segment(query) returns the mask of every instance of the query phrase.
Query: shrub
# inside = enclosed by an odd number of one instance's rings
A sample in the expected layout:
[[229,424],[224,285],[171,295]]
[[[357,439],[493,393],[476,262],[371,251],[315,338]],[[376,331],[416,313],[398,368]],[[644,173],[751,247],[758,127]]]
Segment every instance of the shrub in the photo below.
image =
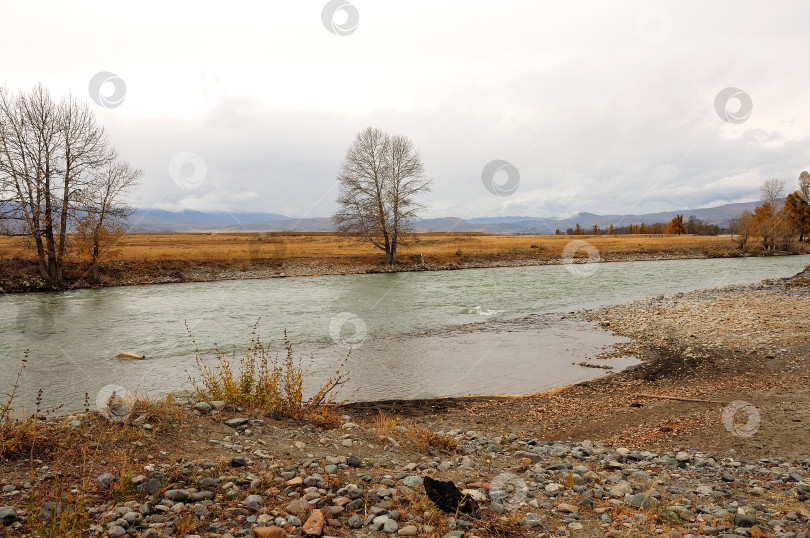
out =
[[278,353],[273,354],[262,342],[258,334],[258,320],[253,327],[251,341],[244,355],[237,359],[235,351],[230,358],[227,353],[217,348],[215,365],[211,366],[204,359],[187,325],[187,330],[195,348],[195,358],[200,380],[188,375],[196,397],[201,400],[221,400],[235,405],[275,412],[287,417],[310,420],[321,423],[332,422],[335,418],[332,412],[338,403],[337,396],[349,377],[342,370],[349,356],[340,364],[334,374],[328,378],[310,398],[304,399],[304,380],[310,369],[303,367],[301,359],[294,356],[292,344],[284,330],[284,347],[286,351],[284,358],[280,362]]
[[458,445],[455,439],[433,432],[429,427],[416,424],[408,434],[412,442],[421,450],[438,449],[440,452],[451,453],[457,450]]

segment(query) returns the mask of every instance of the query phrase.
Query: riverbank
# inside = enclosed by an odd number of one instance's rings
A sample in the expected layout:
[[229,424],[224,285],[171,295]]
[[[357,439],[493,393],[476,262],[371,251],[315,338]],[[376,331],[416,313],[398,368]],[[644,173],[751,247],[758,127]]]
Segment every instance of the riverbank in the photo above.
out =
[[[117,536],[244,536],[302,536],[305,528],[315,535],[342,536],[615,536],[778,536],[806,538],[810,519],[810,390],[810,318],[810,268],[792,278],[651,297],[616,306],[570,313],[575,317],[594,321],[633,340],[605,353],[633,354],[643,360],[639,366],[598,379],[534,395],[362,403],[344,406],[337,429],[324,429],[218,405],[195,406],[193,402],[138,408],[124,424],[113,424],[95,414],[53,421],[64,447],[37,457],[3,462],[0,519],[11,537],[66,521],[81,521],[85,534]],[[432,509],[421,483],[427,475],[455,482],[481,501],[474,514],[445,514]],[[739,400],[741,413],[723,418],[723,412]]]
[[[595,251],[580,250],[574,254],[578,261],[585,261],[596,252],[601,262],[723,258],[744,256],[729,237],[628,235],[619,236],[537,236],[470,234],[417,234],[416,239],[401,247],[398,264],[392,268],[385,265],[382,256],[370,246],[333,234],[277,234],[136,234],[125,236],[112,259],[100,263],[100,282],[91,282],[89,264],[70,262],[64,267],[65,289],[191,282],[277,278],[303,276],[365,274],[388,272],[435,271],[562,264],[564,248],[575,240],[586,241]],[[27,254],[21,239],[0,238],[0,291],[6,293],[48,291],[34,260]],[[745,256],[767,256],[810,253],[810,244],[796,242],[792,252],[771,252],[751,247]]]

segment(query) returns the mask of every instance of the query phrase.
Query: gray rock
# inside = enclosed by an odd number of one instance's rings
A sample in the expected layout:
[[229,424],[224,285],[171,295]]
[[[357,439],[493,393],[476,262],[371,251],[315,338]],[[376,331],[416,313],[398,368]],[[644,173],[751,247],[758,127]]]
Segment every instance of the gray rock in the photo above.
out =
[[165,498],[176,502],[182,502],[187,501],[190,495],[188,490],[182,489],[170,489],[165,492],[164,495]]
[[363,519],[358,515],[353,515],[353,516],[349,518],[348,523],[349,528],[352,529],[358,529],[362,527],[363,525]]
[[528,512],[525,516],[521,521],[521,525],[528,527],[537,527],[542,525],[542,521],[540,516],[532,512]]
[[18,519],[18,515],[16,511],[13,507],[9,506],[2,506],[0,509],[0,523],[4,524],[8,524],[12,523]]
[[402,483],[406,486],[414,488],[423,484],[423,480],[421,476],[412,475],[406,477],[402,479]]
[[198,402],[198,403],[194,405],[194,410],[201,412],[203,414],[207,414],[212,410],[212,406],[206,402]]
[[213,498],[214,496],[213,492],[209,491],[198,491],[191,494],[190,500],[197,502]]
[[630,498],[628,502],[632,505],[637,507],[646,508],[656,505],[659,501],[651,495],[643,493],[639,493],[634,495]]
[[159,491],[163,487],[159,479],[153,477],[138,486],[137,488],[141,493],[149,495],[153,495]]
[[111,537],[120,537],[126,535],[127,533],[126,529],[119,525],[114,525],[107,530],[107,535]]
[[224,423],[228,426],[235,429],[241,426],[247,425],[249,421],[245,418],[241,417],[237,417],[225,421]]
[[219,482],[218,480],[211,477],[204,477],[198,481],[198,486],[202,488],[216,488]]
[[103,473],[96,478],[96,485],[101,489],[109,489],[113,483],[120,481],[119,477],[111,473]]
[[262,500],[262,497],[259,495],[250,495],[243,501],[243,505],[249,508],[256,509],[260,508]]
[[389,519],[384,523],[383,530],[390,533],[397,532],[399,528],[399,527],[398,523],[394,520],[393,519]]
[[746,514],[736,514],[734,520],[734,524],[739,527],[753,527],[756,523],[756,519],[754,516]]

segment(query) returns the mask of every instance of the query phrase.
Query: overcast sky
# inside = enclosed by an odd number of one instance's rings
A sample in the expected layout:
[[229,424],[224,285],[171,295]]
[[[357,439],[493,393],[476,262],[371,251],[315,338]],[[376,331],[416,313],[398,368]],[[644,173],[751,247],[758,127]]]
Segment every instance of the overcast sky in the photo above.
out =
[[[344,1],[178,2],[49,2],[0,0],[1,82],[15,90],[42,82],[56,95],[70,93],[89,102],[123,155],[146,174],[131,198],[139,207],[272,212],[301,217],[329,216],[335,209],[335,175],[355,134],[369,125],[410,137],[421,152],[428,173],[435,181],[426,216],[566,216],[581,211],[622,214],[687,209],[758,199],[761,180],[779,176],[794,190],[799,171],[810,168],[810,26],[810,2],[610,2]],[[495,174],[492,194],[481,177],[488,162],[498,159],[511,164],[520,176],[511,195],[506,170]],[[727,87],[735,97],[716,103],[718,94]]]

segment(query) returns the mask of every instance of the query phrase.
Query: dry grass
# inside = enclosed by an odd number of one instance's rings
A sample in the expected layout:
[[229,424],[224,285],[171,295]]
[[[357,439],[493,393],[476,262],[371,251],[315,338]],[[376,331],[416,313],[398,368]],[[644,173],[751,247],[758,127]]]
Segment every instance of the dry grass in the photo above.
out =
[[15,398],[22,375],[27,365],[28,353],[26,353],[14,382],[6,395],[7,399],[4,403],[0,404],[0,458],[34,457],[49,451],[57,445],[56,440],[52,438],[43,420],[61,407],[45,410],[41,410],[42,394],[42,388],[38,393],[34,414],[19,414],[13,407]]
[[391,416],[380,411],[371,421],[366,422],[363,424],[373,431],[377,435],[386,437],[391,435],[396,427],[404,425],[398,415]]
[[403,421],[399,415],[388,415],[380,411],[374,418],[362,423],[364,429],[372,431],[379,437],[383,438],[394,435],[414,446],[421,451],[429,451],[436,450],[446,453],[454,453],[457,449],[458,444],[455,439],[435,433],[428,427],[413,420]]
[[455,439],[435,433],[429,427],[422,425],[414,424],[408,433],[408,437],[420,451],[427,451],[434,449],[444,453],[452,453],[456,451],[458,444]]
[[332,376],[322,383],[314,395],[308,399],[303,399],[304,380],[308,372],[302,365],[301,359],[294,357],[292,346],[284,330],[285,355],[282,361],[265,347],[257,333],[258,320],[253,328],[251,341],[244,355],[237,359],[235,355],[229,360],[226,353],[217,348],[215,366],[207,365],[189,330],[189,334],[195,346],[199,378],[188,375],[198,400],[223,401],[250,409],[260,409],[296,419],[303,419],[321,426],[333,426],[337,424],[336,406],[342,402],[335,401],[348,376],[340,371],[345,365],[347,357]]
[[[26,364],[27,357],[23,362],[18,376],[0,409],[0,459],[5,465],[28,469],[25,473],[32,484],[23,512],[24,521],[33,536],[79,537],[84,535],[92,520],[87,508],[89,504],[103,500],[119,502],[137,497],[131,479],[141,465],[134,455],[135,447],[149,441],[148,435],[141,429],[131,427],[131,419],[120,423],[108,420],[96,411],[68,417],[45,419],[52,413],[37,406],[33,414],[15,411],[14,400],[21,376]],[[175,405],[172,397],[157,401],[137,400],[131,414],[151,421],[155,430],[177,431],[182,418],[182,410]],[[99,489],[92,478],[105,471],[113,473],[123,478],[106,490]]]
[[[266,233],[214,233],[130,234],[123,236],[115,259],[142,262],[180,260],[199,263],[297,261],[322,259],[371,262],[382,256],[381,252],[370,245],[329,232],[317,233],[270,232]],[[451,232],[447,233],[423,233],[410,236],[398,253],[403,260],[411,255],[424,254],[429,263],[451,262],[466,258],[485,259],[522,259],[529,258],[550,259],[560,256],[566,244],[574,239],[582,239],[591,243],[603,254],[634,252],[651,253],[676,253],[694,249],[716,251],[735,251],[731,238],[724,237],[675,235],[602,235],[596,236],[502,235]],[[32,254],[23,238],[0,236],[0,258],[31,258]]]

